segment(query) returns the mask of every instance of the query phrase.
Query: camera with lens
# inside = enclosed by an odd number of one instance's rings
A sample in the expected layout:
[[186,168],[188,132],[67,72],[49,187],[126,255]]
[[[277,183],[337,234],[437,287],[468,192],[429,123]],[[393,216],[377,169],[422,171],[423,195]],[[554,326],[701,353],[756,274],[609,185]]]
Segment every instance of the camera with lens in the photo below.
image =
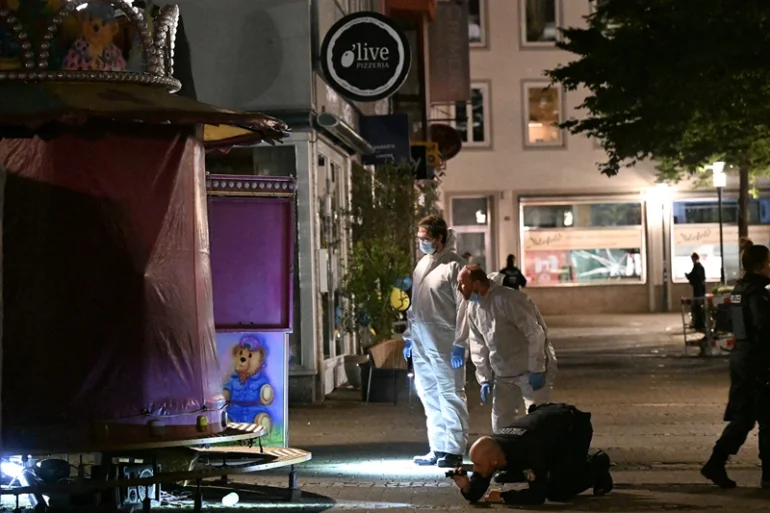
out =
[[467,476],[467,471],[464,469],[461,468],[457,469],[453,469],[446,472],[445,475],[448,478],[450,478],[458,476]]

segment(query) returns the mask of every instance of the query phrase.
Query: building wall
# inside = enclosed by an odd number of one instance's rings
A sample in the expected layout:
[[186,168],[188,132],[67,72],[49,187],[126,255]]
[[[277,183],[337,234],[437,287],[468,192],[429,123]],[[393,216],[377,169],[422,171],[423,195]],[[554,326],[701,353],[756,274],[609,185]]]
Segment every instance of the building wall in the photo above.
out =
[[[331,349],[323,346],[326,330],[322,288],[340,284],[340,265],[332,272],[321,248],[325,216],[329,215],[325,196],[332,162],[336,183],[349,180],[350,166],[358,157],[307,123],[319,112],[331,113],[357,131],[359,115],[389,113],[389,101],[353,104],[342,98],[325,84],[318,62],[321,42],[332,25],[347,13],[360,10],[376,10],[381,2],[374,0],[179,0],[179,4],[190,49],[192,71],[198,100],[232,109],[268,112],[289,122],[293,133],[282,145],[294,147],[291,162],[295,169],[288,169],[272,147],[246,156],[253,163],[243,164],[243,151],[231,151],[232,164],[220,164],[235,173],[262,173],[274,168],[297,177],[297,247],[295,301],[295,330],[291,337],[290,402],[318,401],[345,381],[344,355],[355,351],[349,339]],[[349,209],[349,201],[341,191],[336,198],[338,216]],[[348,253],[341,247],[340,254]]]
[[311,108],[313,79],[311,61],[311,31],[310,0],[176,0],[172,3],[179,5],[190,47],[194,81],[198,100],[227,108],[249,110],[301,110]]
[[[552,47],[528,48],[522,45],[521,2],[516,0],[502,2],[483,0],[486,44],[471,49],[471,76],[474,83],[482,85],[488,97],[484,105],[489,129],[486,143],[465,145],[459,155],[449,161],[442,186],[445,210],[451,221],[453,213],[453,198],[481,195],[489,197],[490,236],[489,251],[485,264],[492,269],[502,267],[508,254],[515,254],[521,265],[523,234],[520,216],[522,203],[534,200],[568,201],[590,197],[609,202],[621,197],[628,201],[643,202],[643,196],[655,182],[653,167],[648,164],[622,170],[618,176],[609,178],[599,172],[596,165],[606,156],[595,142],[582,136],[561,135],[563,143],[557,146],[529,147],[525,144],[527,132],[526,84],[548,86],[542,71],[570,61],[569,55]],[[662,287],[661,255],[659,217],[655,226],[645,214],[642,229],[643,259],[647,262],[645,279],[631,285],[530,287],[528,291],[546,313],[637,312],[650,310],[654,286]],[[556,1],[561,25],[578,25],[589,12],[589,1]],[[562,120],[580,115],[578,107],[585,97],[581,91],[565,93],[561,91]]]

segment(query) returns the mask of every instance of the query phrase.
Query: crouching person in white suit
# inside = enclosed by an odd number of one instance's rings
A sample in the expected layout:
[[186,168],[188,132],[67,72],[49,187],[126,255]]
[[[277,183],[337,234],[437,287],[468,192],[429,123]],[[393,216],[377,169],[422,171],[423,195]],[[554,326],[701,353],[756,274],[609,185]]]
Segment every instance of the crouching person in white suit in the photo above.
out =
[[464,298],[470,302],[467,309],[467,326],[472,360],[476,368],[476,376],[481,388],[481,397],[485,404],[492,395],[492,427],[494,432],[512,424],[518,416],[526,414],[531,406],[550,402],[550,397],[557,370],[557,363],[554,348],[548,339],[546,325],[534,302],[523,292],[503,286],[498,272],[488,275],[479,265],[468,265],[458,275],[458,287]]

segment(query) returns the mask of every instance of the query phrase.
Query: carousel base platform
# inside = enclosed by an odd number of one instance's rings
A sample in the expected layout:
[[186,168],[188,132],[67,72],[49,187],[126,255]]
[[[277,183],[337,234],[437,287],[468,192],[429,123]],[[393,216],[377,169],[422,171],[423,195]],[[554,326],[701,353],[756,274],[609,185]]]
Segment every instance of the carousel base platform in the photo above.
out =
[[[128,444],[124,447],[111,447],[98,453],[76,454],[70,453],[63,457],[51,456],[45,459],[27,459],[22,463],[3,462],[3,473],[6,480],[11,482],[0,489],[3,507],[18,511],[30,506],[36,513],[63,511],[141,511],[146,512],[161,504],[161,486],[184,491],[192,498],[192,511],[202,512],[204,492],[214,488],[236,491],[244,485],[228,482],[229,476],[249,474],[289,466],[288,487],[279,494],[287,501],[298,499],[302,493],[298,487],[295,466],[311,459],[311,453],[300,449],[262,446],[260,440],[264,430],[254,430],[250,437],[242,432],[230,437],[220,436],[210,441],[216,443],[239,443],[244,445],[210,446],[208,440],[171,444]],[[79,463],[72,464],[73,455]]]

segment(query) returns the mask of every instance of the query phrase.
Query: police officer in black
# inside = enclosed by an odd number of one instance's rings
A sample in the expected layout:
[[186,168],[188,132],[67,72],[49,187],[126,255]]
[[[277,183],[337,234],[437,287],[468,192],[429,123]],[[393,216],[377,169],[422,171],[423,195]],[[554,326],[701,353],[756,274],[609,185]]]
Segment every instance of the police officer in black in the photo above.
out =
[[741,261],[745,274],[736,284],[731,294],[731,314],[732,328],[736,341],[730,357],[730,382],[729,399],[724,418],[729,423],[716,443],[710,458],[701,470],[702,475],[722,488],[734,488],[737,484],[728,477],[725,467],[728,458],[737,453],[756,423],[759,423],[759,456],[762,463],[762,488],[770,488],[770,294],[766,288],[770,283],[770,251],[766,246],[754,245],[747,240],[741,256]]
[[490,437],[483,437],[476,441],[469,452],[473,465],[473,472],[470,479],[461,468],[447,474],[452,477],[466,499],[472,502],[480,501],[484,496],[495,473],[504,472],[498,482],[528,482],[528,489],[501,492],[498,497],[508,505],[542,505],[546,500],[564,502],[592,487],[594,495],[603,495],[612,490],[613,482],[609,471],[610,463],[609,457],[601,451],[588,455],[593,432],[589,413],[585,413],[570,405],[549,403],[531,407],[529,414],[516,420],[511,426],[502,429]]
[[515,264],[515,257],[510,253],[507,258],[506,265],[500,272],[504,276],[502,285],[507,287],[517,289],[526,287],[527,283],[527,279],[519,268]]
[[706,276],[705,269],[700,262],[699,254],[694,252],[691,256],[693,267],[689,273],[685,273],[685,276],[689,282],[692,288],[693,299],[694,298],[691,310],[693,324],[693,328],[697,330],[702,330],[706,328],[705,319],[704,302],[704,298],[706,294]]

